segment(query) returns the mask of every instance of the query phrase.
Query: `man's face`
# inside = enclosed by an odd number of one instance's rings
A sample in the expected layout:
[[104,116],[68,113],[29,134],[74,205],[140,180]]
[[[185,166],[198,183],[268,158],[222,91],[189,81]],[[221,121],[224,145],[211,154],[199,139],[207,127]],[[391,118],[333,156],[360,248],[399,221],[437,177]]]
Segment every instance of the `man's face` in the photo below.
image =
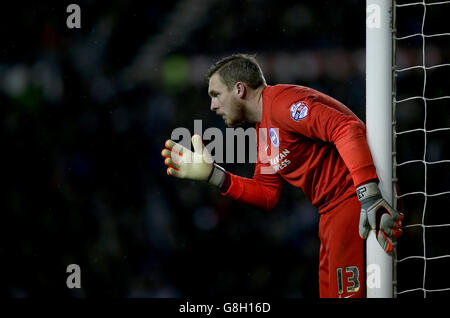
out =
[[244,121],[243,110],[243,106],[237,94],[233,88],[230,92],[221,79],[220,75],[217,72],[210,77],[209,84],[208,93],[211,98],[211,111],[215,111],[217,115],[221,115],[227,126],[232,127]]

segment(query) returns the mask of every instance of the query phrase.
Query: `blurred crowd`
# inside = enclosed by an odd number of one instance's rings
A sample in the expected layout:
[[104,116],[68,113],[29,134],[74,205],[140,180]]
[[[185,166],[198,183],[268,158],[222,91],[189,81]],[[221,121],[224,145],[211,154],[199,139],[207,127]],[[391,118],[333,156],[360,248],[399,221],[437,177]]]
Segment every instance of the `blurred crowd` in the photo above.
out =
[[[110,1],[98,2],[85,0],[77,2],[81,9],[81,29],[69,29],[66,24],[68,2],[26,3],[14,2],[1,12],[0,93],[2,134],[5,145],[3,153],[4,198],[0,253],[2,278],[1,294],[10,297],[60,296],[65,297],[140,297],[243,296],[247,295],[318,298],[318,213],[299,190],[286,184],[280,201],[272,211],[266,212],[233,201],[206,184],[174,179],[168,176],[160,153],[166,140],[177,127],[193,128],[194,119],[202,119],[203,129],[210,127],[226,128],[222,119],[210,112],[205,71],[217,59],[233,53],[255,53],[264,71],[268,84],[289,83],[309,86],[339,99],[365,121],[365,3],[361,1],[288,1],[247,0],[243,1],[199,0],[153,2]],[[423,127],[424,109],[420,100],[398,106],[399,130]],[[423,159],[423,133],[399,145],[399,160]],[[429,137],[427,158],[438,161],[448,157],[448,133],[444,131],[435,139]],[[399,66],[420,61],[420,46],[412,42],[399,47]],[[421,75],[405,78],[399,75],[399,96],[423,95],[420,85],[413,93],[412,88]],[[450,124],[448,101],[444,100],[428,120],[437,126]],[[399,171],[399,180],[411,177],[403,189],[424,186],[423,174],[418,167],[412,175],[410,170]],[[78,264],[81,269],[81,289],[67,289],[68,264]],[[450,63],[448,46],[435,44],[430,55],[436,63]],[[228,171],[248,177],[253,175],[253,164],[223,164]],[[436,76],[433,94],[450,93],[439,80],[445,76],[443,72]],[[428,185],[428,189],[450,189],[448,178]],[[424,204],[408,203],[405,197],[405,206],[415,211],[412,215],[421,215]],[[449,172],[447,166],[428,172],[428,178]],[[413,31],[417,25],[410,21],[407,30]]]

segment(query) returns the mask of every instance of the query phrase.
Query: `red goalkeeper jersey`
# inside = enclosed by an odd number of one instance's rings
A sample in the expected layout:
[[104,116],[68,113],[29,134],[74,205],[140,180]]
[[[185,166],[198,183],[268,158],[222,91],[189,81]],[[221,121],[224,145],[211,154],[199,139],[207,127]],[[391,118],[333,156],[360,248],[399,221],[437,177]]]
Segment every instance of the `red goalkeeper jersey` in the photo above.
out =
[[356,186],[377,178],[376,171],[366,139],[364,123],[344,105],[338,101],[320,92],[307,87],[292,85],[266,86],[263,92],[262,113],[261,122],[256,124],[258,157],[253,178],[241,177],[227,172],[227,180],[222,189],[222,194],[243,202],[261,207],[267,210],[272,209],[279,199],[284,180],[301,189],[312,204],[318,207],[320,213],[328,212],[343,200],[355,194]]

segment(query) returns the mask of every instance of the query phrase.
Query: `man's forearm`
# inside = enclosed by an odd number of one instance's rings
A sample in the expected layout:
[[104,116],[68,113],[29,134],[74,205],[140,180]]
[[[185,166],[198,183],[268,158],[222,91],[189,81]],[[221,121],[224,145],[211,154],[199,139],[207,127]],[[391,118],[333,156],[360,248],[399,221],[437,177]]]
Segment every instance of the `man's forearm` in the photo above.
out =
[[223,185],[220,189],[223,195],[244,203],[259,207],[265,210],[271,210],[277,203],[281,194],[281,188],[280,184],[267,185],[262,183],[257,180],[238,176],[227,172]]

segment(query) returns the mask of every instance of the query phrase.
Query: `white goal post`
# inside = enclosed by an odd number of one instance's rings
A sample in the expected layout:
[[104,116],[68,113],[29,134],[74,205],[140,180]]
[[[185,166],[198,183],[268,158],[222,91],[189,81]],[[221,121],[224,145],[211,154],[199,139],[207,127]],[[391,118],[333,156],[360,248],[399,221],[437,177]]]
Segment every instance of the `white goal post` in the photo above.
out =
[[[393,206],[393,138],[392,115],[393,89],[392,69],[393,65],[392,0],[366,0],[366,122],[368,142],[380,182],[379,187],[386,201]],[[393,298],[393,276],[393,257],[385,252],[378,243],[372,230],[366,241],[366,284],[367,298]]]

